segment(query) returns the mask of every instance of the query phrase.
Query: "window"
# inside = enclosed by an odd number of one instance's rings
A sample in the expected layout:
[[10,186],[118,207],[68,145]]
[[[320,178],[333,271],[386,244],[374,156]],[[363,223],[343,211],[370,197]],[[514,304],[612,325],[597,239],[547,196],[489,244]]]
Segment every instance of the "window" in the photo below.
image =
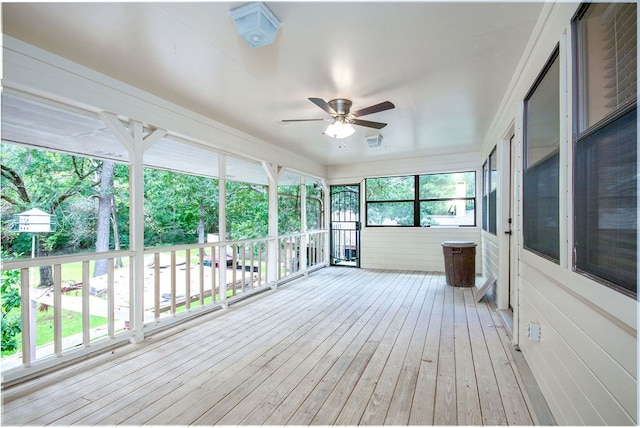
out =
[[488,158],[484,163],[482,169],[482,175],[483,179],[482,184],[482,229],[488,232],[488,206],[489,184],[489,179]]
[[575,86],[574,187],[574,269],[635,298],[637,294],[637,55],[637,12],[635,4],[591,4],[580,9],[574,22],[575,68]]
[[475,226],[475,172],[462,172],[460,173],[421,175],[419,178],[420,220],[420,226],[442,226],[446,225],[455,226]]
[[483,166],[483,216],[482,220],[483,224],[483,230],[487,231],[495,235],[496,234],[497,208],[497,182],[498,178],[497,167],[497,148],[494,147],[489,157]]
[[475,226],[475,172],[466,172],[394,177],[370,178],[366,180],[366,202],[367,226]]
[[372,178],[366,179],[366,204],[367,226],[415,226],[415,176],[403,176],[401,177],[394,177]]
[[525,99],[524,110],[524,136],[523,223],[524,247],[556,262],[559,262],[559,138],[560,134],[559,93],[559,72],[558,49],[556,49]]

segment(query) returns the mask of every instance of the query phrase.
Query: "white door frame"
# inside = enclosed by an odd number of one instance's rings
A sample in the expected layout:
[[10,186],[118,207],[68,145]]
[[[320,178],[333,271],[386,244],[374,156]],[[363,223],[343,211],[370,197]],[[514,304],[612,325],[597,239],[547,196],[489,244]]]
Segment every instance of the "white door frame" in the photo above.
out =
[[519,129],[514,120],[510,125],[500,141],[498,148],[498,161],[500,174],[497,200],[498,214],[496,231],[499,248],[497,296],[497,305],[499,310],[508,310],[511,305],[513,317],[512,330],[512,344],[517,345],[519,340],[518,327],[519,306],[518,301],[519,297],[518,264],[518,234],[519,230],[518,223],[518,168],[520,156],[518,150],[520,140],[518,133]]

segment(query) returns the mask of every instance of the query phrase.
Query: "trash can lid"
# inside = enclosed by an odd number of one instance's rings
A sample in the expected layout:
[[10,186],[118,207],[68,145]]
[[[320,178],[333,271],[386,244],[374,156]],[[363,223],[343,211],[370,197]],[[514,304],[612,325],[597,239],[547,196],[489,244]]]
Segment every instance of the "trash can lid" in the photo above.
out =
[[449,241],[445,241],[440,244],[444,247],[474,247],[478,245],[474,242],[472,241],[458,240],[451,240]]

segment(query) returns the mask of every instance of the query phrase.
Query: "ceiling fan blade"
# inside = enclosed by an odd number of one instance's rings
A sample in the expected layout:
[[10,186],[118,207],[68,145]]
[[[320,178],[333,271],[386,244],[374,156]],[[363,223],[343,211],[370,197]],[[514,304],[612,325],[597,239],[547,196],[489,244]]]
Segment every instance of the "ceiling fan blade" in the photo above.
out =
[[355,125],[357,125],[378,129],[382,129],[388,124],[384,123],[371,121],[356,119],[351,119],[349,122]]
[[367,107],[356,111],[351,113],[354,117],[358,117],[367,115],[387,110],[395,108],[395,105],[389,101],[385,101],[378,104]]
[[287,119],[286,120],[282,120],[280,121],[284,123],[293,122],[298,122],[317,121],[328,121],[328,119]]
[[337,114],[331,106],[324,100],[320,98],[308,98],[309,100],[329,114],[333,116]]

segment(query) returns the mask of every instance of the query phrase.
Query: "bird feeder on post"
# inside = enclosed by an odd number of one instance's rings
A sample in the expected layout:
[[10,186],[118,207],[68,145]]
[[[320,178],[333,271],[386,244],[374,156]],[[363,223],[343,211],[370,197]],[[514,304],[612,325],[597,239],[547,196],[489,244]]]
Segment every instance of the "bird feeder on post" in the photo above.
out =
[[35,258],[35,238],[37,233],[48,233],[52,231],[51,222],[51,215],[39,209],[34,208],[17,215],[17,232],[25,232],[32,233],[32,246],[31,257]]
[[[51,222],[51,215],[39,209],[35,208],[16,215],[16,221],[14,224],[14,230],[18,232],[26,232],[32,234],[32,241],[31,258],[35,258],[35,242],[36,234],[41,233],[48,233],[52,231]],[[36,310],[37,302],[29,297],[30,307],[28,311],[29,327],[29,360],[32,361],[36,358]]]

